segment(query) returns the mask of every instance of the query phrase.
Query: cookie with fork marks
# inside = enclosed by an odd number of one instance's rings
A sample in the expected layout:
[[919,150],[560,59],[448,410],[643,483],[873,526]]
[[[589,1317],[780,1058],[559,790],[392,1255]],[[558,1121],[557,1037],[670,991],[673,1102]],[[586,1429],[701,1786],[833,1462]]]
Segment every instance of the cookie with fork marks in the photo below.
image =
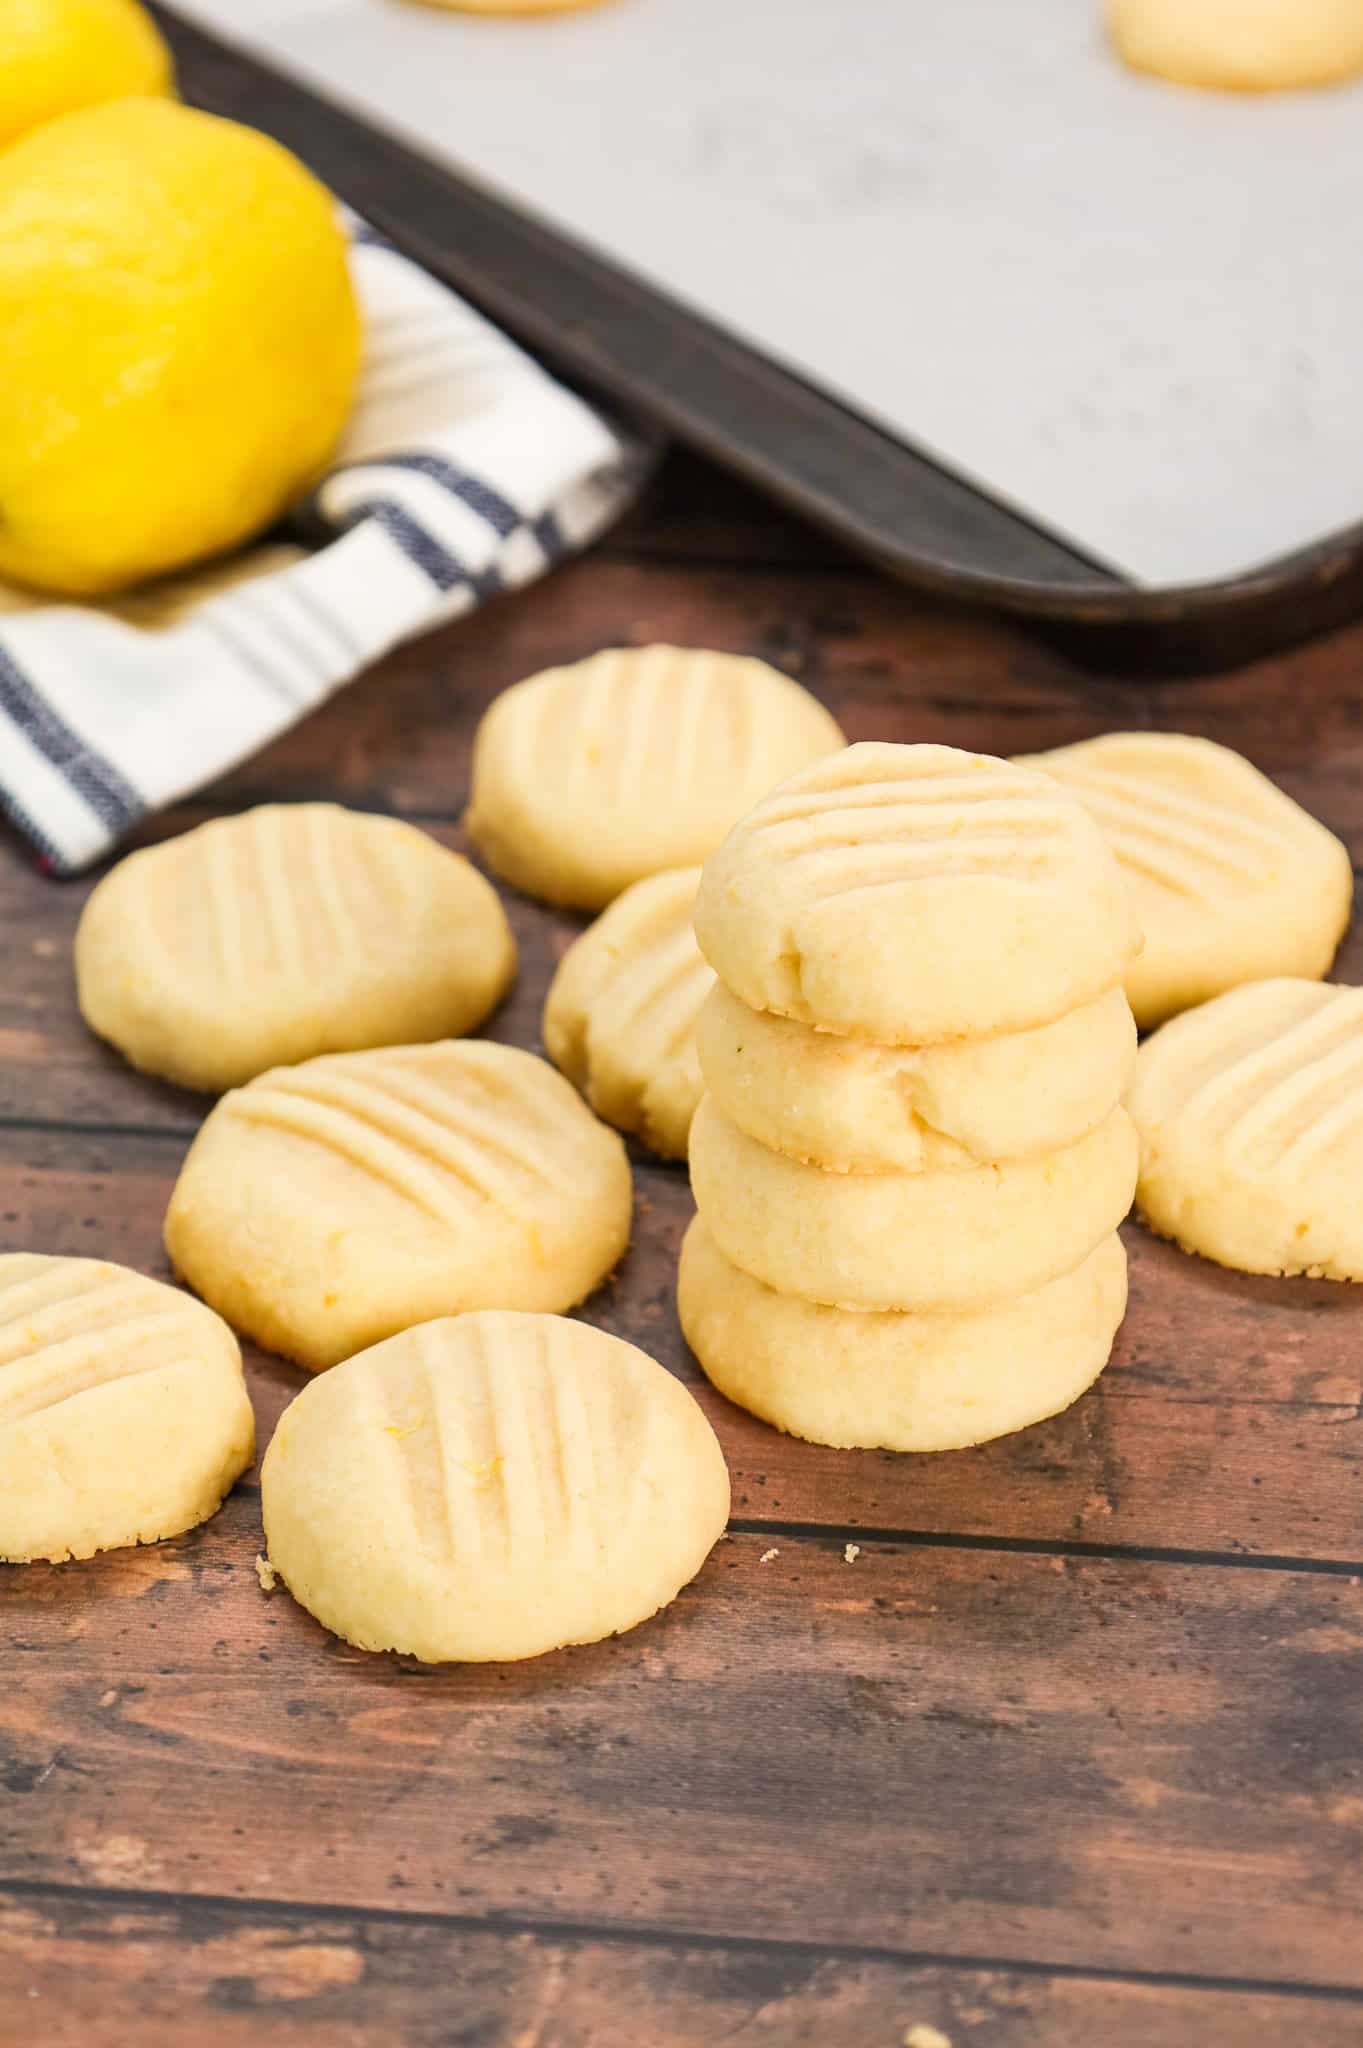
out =
[[217,1315],[175,1288],[109,1262],[23,1253],[0,1256],[0,1557],[11,1562],[68,1560],[176,1535],[210,1517],[254,1456],[254,1419],[235,1338]]
[[494,889],[467,861],[410,824],[325,803],[265,806],[218,820],[122,860],[92,891],[75,939],[78,994],[85,1021],[136,1066],[189,1087],[216,1092],[242,1084],[268,1068],[326,1053],[455,1037],[476,1028],[504,993],[516,970],[515,942]]
[[1351,913],[1354,883],[1348,850],[1338,839],[1236,752],[1208,740],[1175,733],[1114,733],[1029,758],[1027,764],[1060,779],[1091,812],[1126,875],[1146,942],[1127,970],[1126,990],[1138,1024],[1144,1030],[1247,981],[1283,976],[1319,979],[1328,972]]
[[697,1402],[679,1380],[635,1347],[584,1324],[546,1315],[487,1312],[434,1321],[363,1352],[303,1391],[282,1417],[261,1472],[268,1559],[298,1601],[334,1632],[365,1650],[399,1650],[426,1661],[520,1659],[632,1629],[670,1601],[700,1568],[728,1520],[729,1479],[718,1441]]
[[741,820],[706,864],[696,905],[696,932],[702,951],[725,985],[751,1008],[882,1044],[914,1044],[1031,1029],[1090,1002],[1121,980],[1140,943],[1139,929],[1115,860],[1083,807],[1047,776],[997,759],[942,746],[861,742],[792,776]]
[[325,1057],[268,1073],[221,1099],[187,1155],[166,1216],[165,1243],[178,1272],[240,1332],[317,1372],[415,1323],[486,1306],[563,1311],[590,1294],[624,1252],[629,1233],[633,1189],[624,1147],[549,1064],[525,1052],[478,1040]]
[[1288,978],[1245,985],[1168,1023],[1142,1046],[1127,1103],[1141,1142],[1137,1208],[1156,1232],[1225,1266],[1251,1272],[1363,1280],[1363,1211],[1357,1195],[1363,1180],[1363,990]]

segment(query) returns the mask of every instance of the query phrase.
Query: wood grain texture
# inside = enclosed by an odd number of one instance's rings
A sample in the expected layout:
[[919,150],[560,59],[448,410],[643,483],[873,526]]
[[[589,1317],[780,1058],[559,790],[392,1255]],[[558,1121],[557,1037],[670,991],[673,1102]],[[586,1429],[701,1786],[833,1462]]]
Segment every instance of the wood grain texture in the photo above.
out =
[[541,588],[500,600],[455,632],[418,643],[236,772],[217,792],[236,801],[288,785],[288,795],[337,793],[448,819],[462,808],[472,723],[489,697],[526,674],[613,645],[668,641],[757,655],[792,673],[827,701],[851,737],[942,741],[1003,754],[1043,749],[1106,730],[1151,726],[1204,734],[1244,751],[1359,849],[1363,820],[1363,705],[1357,686],[1363,662],[1363,623],[1222,678],[1122,679],[1085,666],[1009,625],[965,616],[918,601],[896,586],[847,569],[789,571],[706,562],[699,566],[597,557],[569,565],[555,577],[552,605]]
[[[680,1340],[672,1297],[676,1252],[691,1209],[684,1173],[639,1160],[634,1248],[585,1316],[643,1345],[697,1389],[733,1467],[735,1532],[673,1609],[632,1637],[515,1667],[431,1671],[347,1650],[254,1577],[260,1502],[251,1476],[212,1524],[176,1542],[67,1567],[0,1571],[8,1683],[0,1697],[0,1876],[15,1887],[0,1929],[0,2037],[93,2048],[382,2043],[684,2048],[725,2038],[895,2048],[915,2020],[982,2048],[1237,2048],[1295,2030],[1321,2048],[1363,2039],[1363,1606],[1363,1293],[1325,1283],[1255,1281],[1186,1257],[1129,1225],[1133,1304],[1111,1369],[1069,1415],[979,1451],[920,1459],[827,1451],[778,1436],[712,1394]],[[927,738],[1009,753],[1152,722],[1239,746],[1363,852],[1363,627],[1216,681],[1118,682],[1007,627],[917,602],[689,464],[596,557],[399,654],[147,838],[261,799],[324,796],[409,814],[457,846],[473,725],[491,694],[528,672],[617,642],[668,639],[764,655],[812,684],[856,737]],[[0,846],[0,1247],[106,1255],[164,1277],[161,1214],[205,1101],[134,1074],[83,1030],[73,1002],[69,948],[88,884],[53,886]],[[522,972],[490,1035],[533,1047],[553,964],[582,923],[507,894]],[[262,1446],[301,1375],[249,1354]],[[1363,940],[1352,936],[1338,972],[1363,981]]]
[[8,1598],[12,1679],[0,1704],[12,1879],[485,1915],[728,1937],[739,1927],[784,1941],[1127,1970],[1147,1969],[1361,1988],[1357,1871],[1363,1852],[1363,1773],[1351,1723],[1363,1670],[1363,1587],[1355,1576],[1014,1555],[866,1540],[850,1565],[839,1539],[734,1533],[675,1603],[638,1635],[510,1666],[424,1667],[349,1649],[254,1575],[259,1502],[240,1493],[199,1533],[82,1568],[31,1567]]
[[109,2011],[137,2011],[137,2048],[182,2048],[189,2040],[233,2048],[413,2048],[619,2048],[710,2048],[729,2039],[767,2048],[898,2048],[912,2027],[935,2027],[963,2048],[1147,2048],[1187,2040],[1202,2048],[1239,2048],[1298,2037],[1315,2048],[1356,2048],[1361,2017],[1355,2003],[1241,1987],[1216,1990],[1088,1976],[813,1953],[766,1943],[689,1943],[658,1938],[626,1942],[517,1929],[498,1931],[404,1916],[319,1912],[201,1900],[142,1902],[135,1897],[0,1893],[0,2038],[39,2040],[44,2048],[84,2048],[107,2035]]

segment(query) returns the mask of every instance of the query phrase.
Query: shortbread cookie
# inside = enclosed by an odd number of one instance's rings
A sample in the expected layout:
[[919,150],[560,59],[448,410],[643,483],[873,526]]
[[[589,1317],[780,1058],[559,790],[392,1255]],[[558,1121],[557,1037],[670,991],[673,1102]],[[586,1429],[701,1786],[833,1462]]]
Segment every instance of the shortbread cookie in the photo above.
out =
[[254,1421],[236,1341],[220,1318],[178,1290],[116,1265],[88,1259],[15,1254],[0,1256],[0,1560],[57,1562],[175,1535],[211,1517],[254,1455]]
[[1257,92],[1322,85],[1363,72],[1363,0],[1109,0],[1110,28],[1117,48],[1128,66],[1184,85],[1245,92]]
[[515,973],[515,946],[496,892],[470,864],[409,824],[321,803],[265,807],[210,823],[125,859],[97,886],[85,908],[75,941],[79,1000],[87,1023],[135,1065],[187,1086],[216,1091],[240,1084],[269,1068],[322,1053],[455,1037],[477,1026],[503,994]]
[[1026,1032],[919,1047],[879,1046],[752,1010],[717,983],[702,1008],[695,1032],[700,1066],[718,1108],[744,1131],[766,1146],[825,1168],[863,1172],[915,1171],[1013,1160],[1060,1149],[1096,1127],[1122,1097],[1134,1063],[1137,1037],[1129,1006],[1119,987],[1055,1022]]
[[627,1245],[633,1188],[624,1148],[546,1061],[496,1044],[467,1041],[330,1056],[270,1072],[218,1103],[188,1153],[166,1217],[166,1246],[180,1274],[239,1331],[317,1371],[415,1323],[486,1306],[561,1310],[581,1300],[607,1275]]
[[1191,1251],[1244,1271],[1363,1281],[1363,990],[1282,978],[1244,986],[1171,1022],[1144,1044],[1128,1099],[1142,1149],[1137,1205],[1152,1227]]
[[475,744],[468,831],[494,869],[517,887],[552,902],[594,909],[605,905],[636,879],[704,860],[738,818],[785,775],[843,746],[843,736],[829,713],[799,685],[760,661],[721,653],[658,646],[610,650],[570,667],[546,671],[503,692],[482,720]]
[[1145,939],[1145,949],[1127,970],[1125,987],[1142,1030],[1243,982],[1280,974],[1318,978],[1328,971],[1352,911],[1353,879],[1349,854],[1341,842],[1237,753],[1207,740],[1175,733],[1115,733],[1033,757],[1026,763],[1063,781],[1093,815],[1126,874]]
[[543,1038],[550,1056],[604,1119],[666,1157],[685,1158],[690,1123],[703,1088],[696,1048],[696,1019],[715,978],[695,945],[692,916],[700,869],[693,867],[646,878],[623,893],[565,953],[550,988],[543,1019]]
[[304,1390],[283,1415],[261,1472],[268,1559],[298,1601],[334,1632],[365,1650],[395,1649],[427,1661],[519,1659],[631,1629],[669,1602],[700,1568],[728,1520],[729,1479],[717,1439],[693,1396],[668,1372],[633,1346],[582,1324],[549,1316],[487,1312],[428,1323],[364,1352]]
[[964,1448],[1026,1427],[1064,1410],[1095,1381],[1106,1363],[1126,1305],[1126,1257],[1119,1237],[1112,1233],[1073,1271],[1028,1294],[970,1313],[860,1311],[824,1306],[773,1291],[724,1257],[701,1217],[695,1218],[683,1243],[677,1292],[682,1330],[709,1378],[728,1398],[786,1433],[835,1447],[927,1452]]
[[862,743],[807,768],[770,795],[736,826],[706,865],[695,909],[701,949],[719,976],[748,1005],[829,1030],[887,1043],[912,1044],[1032,1028],[1093,1000],[1120,980],[1141,941],[1120,872],[1085,810],[1044,776],[999,760],[942,746]]
[[768,1286],[818,1302],[852,1308],[969,1310],[1033,1289],[1073,1269],[1120,1223],[1131,1205],[1138,1147],[1129,1119],[1120,1107],[1077,1143],[1036,1159],[934,1172],[865,1174],[832,1172],[804,1164],[762,1146],[725,1118],[707,1093],[693,1119],[690,1146],[691,1177],[697,1205],[725,1256]]

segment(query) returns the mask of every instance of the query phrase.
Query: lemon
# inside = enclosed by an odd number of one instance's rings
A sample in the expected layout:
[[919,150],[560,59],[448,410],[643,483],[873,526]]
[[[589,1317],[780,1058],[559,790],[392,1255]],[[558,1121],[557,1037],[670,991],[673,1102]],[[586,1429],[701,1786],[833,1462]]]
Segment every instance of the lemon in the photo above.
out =
[[174,89],[170,53],[149,16],[132,0],[0,0],[0,150],[30,129],[64,113],[126,95],[170,94]]
[[348,415],[358,371],[361,332],[343,235],[331,196],[285,149],[253,130],[160,99],[124,99],[55,119],[0,154],[0,577],[75,596],[110,592],[231,547],[269,524],[320,473]]

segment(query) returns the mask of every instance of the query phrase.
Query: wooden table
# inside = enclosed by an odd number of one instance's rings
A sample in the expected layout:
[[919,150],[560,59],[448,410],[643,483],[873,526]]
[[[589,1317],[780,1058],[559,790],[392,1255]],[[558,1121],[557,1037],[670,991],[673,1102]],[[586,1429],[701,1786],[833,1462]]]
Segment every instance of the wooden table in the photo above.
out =
[[[1337,1285],[1249,1280],[1183,1256],[1129,1225],[1133,1305],[1112,1366],[1096,1390],[1057,1421],[975,1452],[924,1458],[828,1452],[778,1436],[710,1394],[677,1334],[673,1265],[690,1204],[684,1173],[640,1160],[635,1248],[586,1316],[641,1343],[695,1387],[722,1436],[735,1482],[732,1534],[670,1611],[629,1637],[515,1666],[433,1669],[352,1651],[255,1578],[260,1502],[251,1478],[209,1525],[182,1539],[81,1564],[3,1571],[1,2040],[47,2048],[473,2048],[663,2048],[729,2042],[895,2048],[916,2024],[981,2048],[1252,2048],[1291,2034],[1316,2048],[1363,2042],[1363,1535],[1360,1531],[1363,1297]],[[914,600],[701,470],[675,463],[613,541],[547,583],[405,651],[161,829],[266,798],[332,797],[409,816],[456,844],[473,723],[494,693],[531,670],[617,642],[671,639],[761,654],[811,683],[857,737],[943,740],[1004,753],[1146,723],[1205,733],[1240,747],[1363,849],[1363,628],[1222,678],[1116,682],[1018,632]],[[0,1211],[4,1247],[98,1254],[164,1275],[160,1217],[202,1103],[137,1077],[84,1033],[73,1003],[69,950],[85,887],[50,885],[0,847]],[[545,984],[573,921],[514,901],[523,972],[494,1034],[534,1046]],[[249,1366],[263,1439],[300,1375],[257,1354]],[[1363,979],[1363,943],[1350,942],[1341,970]]]

